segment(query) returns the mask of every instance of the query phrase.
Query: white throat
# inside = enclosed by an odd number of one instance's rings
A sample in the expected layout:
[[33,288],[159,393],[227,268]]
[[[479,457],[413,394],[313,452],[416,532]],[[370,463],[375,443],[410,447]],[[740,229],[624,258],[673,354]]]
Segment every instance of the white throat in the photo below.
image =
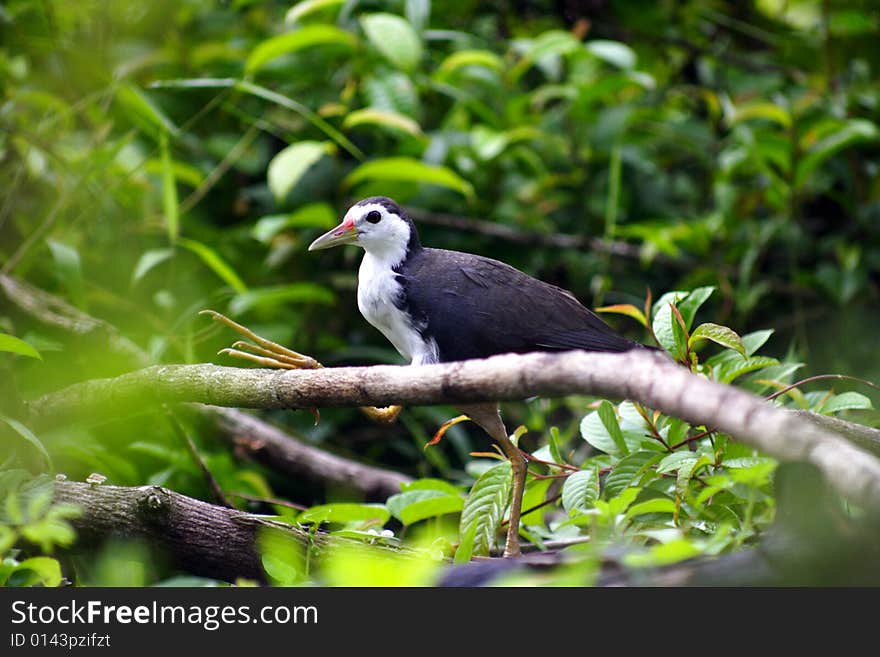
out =
[[370,249],[366,251],[359,269],[357,298],[359,310],[366,320],[383,334],[403,357],[412,364],[434,363],[438,361],[438,351],[436,343],[433,339],[425,341],[419,332],[419,327],[415,325],[409,314],[397,307],[395,303],[400,301],[403,289],[393,268],[401,263],[406,255],[406,244],[400,249]]

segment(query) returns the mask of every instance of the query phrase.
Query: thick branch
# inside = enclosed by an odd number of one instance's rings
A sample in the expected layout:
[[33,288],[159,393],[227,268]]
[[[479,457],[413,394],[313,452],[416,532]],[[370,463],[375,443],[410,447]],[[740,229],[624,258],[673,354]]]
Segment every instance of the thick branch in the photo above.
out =
[[200,576],[231,581],[241,577],[264,582],[265,576],[255,544],[260,530],[281,532],[305,549],[309,540],[308,532],[293,526],[268,520],[237,510],[209,504],[157,486],[146,486],[135,488],[56,481],[55,502],[76,504],[82,509],[82,515],[73,521],[78,537],[76,548],[87,548],[113,536],[143,541],[164,554],[178,568]]
[[401,484],[410,482],[411,478],[395,472],[359,463],[330,453],[301,441],[251,415],[234,408],[206,407],[206,415],[220,432],[221,437],[236,448],[245,450],[250,457],[278,472],[303,481],[360,491],[367,499],[382,500],[401,491]]
[[871,507],[880,508],[880,462],[839,435],[736,388],[715,383],[675,365],[657,353],[637,350],[622,354],[575,352],[495,356],[489,359],[420,366],[383,366],[292,371],[229,368],[210,365],[157,366],[111,379],[88,381],[39,398],[30,405],[36,423],[81,417],[101,417],[107,409],[134,408],[146,403],[194,401],[218,405],[257,408],[298,408],[402,404],[406,405],[514,400],[534,396],[559,397],[577,393],[630,399],[699,425],[709,425],[784,461],[813,462],[840,493]]

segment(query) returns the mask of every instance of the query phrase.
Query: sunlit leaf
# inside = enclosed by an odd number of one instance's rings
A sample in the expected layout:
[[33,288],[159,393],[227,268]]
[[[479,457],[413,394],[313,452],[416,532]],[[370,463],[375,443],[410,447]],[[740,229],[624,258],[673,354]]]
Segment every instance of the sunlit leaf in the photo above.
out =
[[441,186],[455,190],[469,198],[473,196],[474,192],[472,185],[451,170],[443,166],[427,164],[416,159],[405,157],[391,157],[366,162],[355,169],[345,179],[345,186],[352,186],[367,180],[377,181],[416,182]]
[[4,333],[0,333],[0,351],[5,352],[13,353],[33,358],[42,360],[42,357],[36,349],[26,342],[14,336]]
[[625,315],[634,319],[647,328],[648,322],[643,312],[643,311],[631,304],[614,304],[616,305],[604,306],[599,308],[595,308],[595,312],[604,313],[612,313]]
[[392,65],[405,71],[411,71],[415,69],[422,56],[422,45],[418,35],[407,21],[399,16],[387,13],[376,13],[363,16],[359,20],[365,33],[372,44]]
[[265,244],[269,243],[282,231],[292,228],[315,228],[328,229],[334,227],[339,221],[332,207],[326,203],[310,203],[291,213],[264,216],[257,221],[251,231],[251,235],[257,240]]
[[37,436],[26,426],[18,420],[0,414],[0,421],[4,422],[9,426],[20,436],[40,453],[46,463],[48,470],[52,470],[52,460],[47,450]]
[[313,522],[317,523],[326,522],[340,523],[372,521],[382,525],[390,519],[390,514],[384,505],[372,504],[339,503],[314,506],[302,512],[298,518],[299,523]]
[[159,143],[160,149],[162,177],[162,190],[163,210],[168,238],[170,242],[174,243],[179,235],[179,208],[174,167],[173,169],[168,140],[168,133],[164,131],[160,133]]
[[712,323],[704,323],[695,328],[689,339],[689,346],[693,347],[699,340],[704,339],[709,340],[727,348],[739,352],[745,357],[746,351],[741,338],[738,334],[728,327]]
[[282,202],[310,168],[328,152],[328,146],[327,142],[309,141],[301,141],[287,147],[277,154],[270,162],[267,173],[268,185],[277,201]]
[[175,252],[173,248],[163,248],[161,249],[155,249],[144,252],[139,259],[132,274],[131,282],[133,284],[139,281],[150,271],[155,267],[173,256]]
[[296,303],[331,305],[335,303],[336,297],[333,291],[322,285],[306,281],[283,285],[252,288],[238,294],[229,303],[229,313],[234,316],[242,314],[256,308],[270,308],[280,305],[286,305]]
[[177,242],[178,245],[187,249],[193,253],[222,280],[238,293],[243,293],[247,291],[247,287],[232,267],[222,259],[215,250],[200,242],[187,238],[179,238]]
[[123,84],[117,89],[115,100],[124,107],[127,115],[138,122],[140,126],[158,139],[164,134],[178,135],[179,131],[177,127],[148,97],[143,91],[130,84]]
[[365,124],[374,125],[406,133],[415,136],[421,136],[422,132],[418,123],[409,117],[395,112],[371,108],[365,108],[348,113],[343,122],[343,127],[350,128]]
[[452,495],[441,490],[423,489],[416,489],[402,492],[389,498],[386,503],[390,512],[406,526],[425,519],[449,513],[454,513],[462,511],[465,499],[459,494]]
[[245,71],[246,75],[252,75],[269,62],[281,56],[318,46],[330,45],[353,49],[357,44],[357,38],[352,34],[334,26],[323,24],[311,25],[267,39],[256,46],[247,59],[245,65]]
[[776,104],[768,102],[754,102],[748,104],[736,107],[730,119],[731,125],[755,119],[760,119],[774,122],[786,129],[791,126],[791,115],[786,109]]
[[325,9],[340,7],[345,4],[346,0],[302,0],[291,7],[285,15],[285,22],[292,25],[307,16]]
[[632,69],[636,63],[636,54],[630,47],[623,43],[617,41],[594,39],[586,43],[586,49],[595,56],[621,69]]
[[856,118],[849,120],[838,129],[811,146],[799,161],[795,172],[795,184],[799,186],[803,185],[815,169],[819,167],[828,159],[838,152],[857,143],[877,141],[880,137],[880,131],[876,124],[866,119]]
[[461,50],[451,54],[441,63],[436,72],[436,76],[441,79],[446,79],[460,69],[472,66],[484,68],[499,72],[503,71],[504,67],[504,61],[496,54],[487,50]]
[[853,391],[849,391],[834,396],[822,405],[820,412],[824,414],[831,414],[846,410],[869,410],[873,408],[871,400],[864,395]]

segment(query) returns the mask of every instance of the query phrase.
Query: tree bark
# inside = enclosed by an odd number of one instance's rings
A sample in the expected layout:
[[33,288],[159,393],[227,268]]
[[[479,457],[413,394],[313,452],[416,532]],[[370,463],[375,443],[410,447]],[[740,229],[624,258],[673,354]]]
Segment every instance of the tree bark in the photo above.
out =
[[404,404],[456,404],[584,394],[630,399],[695,424],[710,426],[783,461],[802,461],[814,463],[838,492],[861,504],[880,510],[880,461],[831,430],[771,404],[747,392],[697,376],[655,352],[636,350],[621,354],[583,352],[515,354],[496,356],[488,359],[419,366],[385,366],[287,370],[244,369],[205,365],[156,366],[109,379],[87,381],[38,398],[29,405],[34,424],[42,424],[103,416],[162,402],[197,402],[225,406],[260,408],[300,408]]
[[240,577],[263,582],[266,578],[256,546],[257,535],[260,530],[279,531],[304,548],[308,543],[308,533],[293,526],[265,519],[237,510],[211,504],[179,494],[158,486],[124,487],[60,481],[55,485],[55,502],[76,504],[83,514],[72,521],[77,533],[76,550],[92,547],[113,536],[143,541],[169,558],[176,568],[197,575],[231,582]]

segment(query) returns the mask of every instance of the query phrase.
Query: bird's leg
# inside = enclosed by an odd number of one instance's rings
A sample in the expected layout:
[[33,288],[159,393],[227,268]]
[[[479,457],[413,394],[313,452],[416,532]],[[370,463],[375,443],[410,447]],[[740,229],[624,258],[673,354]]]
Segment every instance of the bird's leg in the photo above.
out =
[[520,556],[519,535],[520,518],[527,471],[527,462],[517,447],[510,439],[500,415],[498,404],[487,403],[459,407],[463,412],[486,431],[500,446],[511,463],[513,479],[509,521],[504,552],[505,557]]
[[[247,360],[262,366],[284,369],[318,369],[324,366],[316,360],[306,355],[301,354],[260,336],[249,329],[222,314],[212,310],[203,310],[199,314],[207,314],[215,321],[226,326],[252,342],[237,341],[229,348],[222,349],[219,353],[243,360]],[[360,407],[361,412],[374,421],[382,423],[393,423],[401,411],[402,406],[389,406],[387,407]],[[317,422],[317,409],[311,409]]]

